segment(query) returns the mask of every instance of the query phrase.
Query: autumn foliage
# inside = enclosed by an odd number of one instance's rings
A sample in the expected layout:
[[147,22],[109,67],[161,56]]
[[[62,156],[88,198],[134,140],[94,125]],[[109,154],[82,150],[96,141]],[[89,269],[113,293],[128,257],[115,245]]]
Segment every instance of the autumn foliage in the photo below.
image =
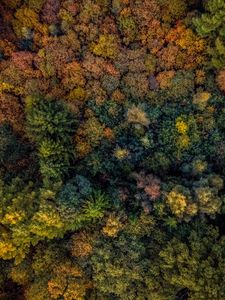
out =
[[225,177],[225,33],[225,0],[2,0],[0,6],[0,299],[33,300],[225,300],[225,234],[224,225],[225,203],[224,183]]

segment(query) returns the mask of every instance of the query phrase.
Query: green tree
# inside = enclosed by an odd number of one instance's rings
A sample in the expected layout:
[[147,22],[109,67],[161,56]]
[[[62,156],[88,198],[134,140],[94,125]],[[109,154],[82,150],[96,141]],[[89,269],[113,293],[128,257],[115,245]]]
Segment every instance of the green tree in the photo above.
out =
[[108,207],[109,207],[109,201],[108,196],[104,193],[100,191],[95,191],[91,197],[85,202],[83,210],[84,210],[84,218],[88,220],[93,221],[100,219],[104,216],[105,209]]
[[15,258],[17,261],[21,261],[26,255],[29,251],[31,244],[35,244],[38,240],[30,233],[29,228],[30,220],[37,210],[38,208],[38,201],[37,192],[34,187],[32,181],[26,185],[24,183],[21,179],[15,178],[11,183],[7,184],[0,180],[0,193],[1,197],[0,208],[0,258],[5,259],[11,259]]
[[213,226],[206,225],[203,231],[191,230],[185,242],[179,238],[174,237],[159,254],[161,258],[160,269],[164,280],[176,288],[178,291],[184,289],[188,290],[189,299],[193,300],[200,299],[205,300],[224,299],[225,296],[224,281],[225,250],[224,252],[225,236],[220,237],[219,234],[218,229],[211,227]]
[[144,278],[146,263],[144,259],[145,253],[145,246],[137,240],[137,238],[130,236],[130,237],[122,235],[115,239],[102,239],[97,242],[94,253],[91,259],[93,270],[93,279],[97,289],[105,295],[114,295],[121,299],[144,299],[144,295],[148,293]]
[[74,116],[62,102],[46,100],[39,97],[31,96],[26,99],[27,125],[27,131],[32,140],[39,143],[44,139],[50,139],[54,141],[58,141],[62,143],[66,143],[71,142],[72,137],[74,132],[74,128],[76,121]]
[[174,299],[174,288],[169,285],[162,280],[159,268],[159,258],[158,253],[167,239],[165,235],[156,228],[152,217],[141,216],[141,218],[135,221],[130,221],[127,229],[116,237],[99,238],[96,242],[91,260],[91,264],[93,269],[93,282],[99,294],[105,299],[124,299],[134,299],[143,300],[145,299],[170,300]]
[[224,23],[225,11],[225,0],[209,0],[205,2],[205,8],[206,12],[205,12],[199,17],[193,19],[194,24],[199,35],[203,37],[207,37],[210,41],[209,45],[208,52],[211,58],[211,64],[214,68],[221,69],[225,67],[225,27]]
[[27,120],[27,131],[29,136],[37,143],[40,162],[40,170],[45,183],[48,184],[53,181],[60,181],[67,172],[70,166],[70,163],[73,158],[73,135],[75,131],[75,125],[76,123],[75,118],[63,103],[56,101],[50,101],[35,97],[28,97],[26,102]]

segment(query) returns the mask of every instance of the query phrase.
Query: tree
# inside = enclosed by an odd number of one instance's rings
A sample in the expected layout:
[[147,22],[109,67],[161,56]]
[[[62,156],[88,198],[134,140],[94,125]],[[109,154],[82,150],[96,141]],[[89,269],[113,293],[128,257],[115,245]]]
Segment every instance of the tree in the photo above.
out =
[[60,1],[56,0],[49,0],[45,1],[43,8],[41,12],[41,17],[42,21],[50,25],[55,23],[59,20],[58,18],[58,14],[60,7]]
[[205,12],[199,17],[193,19],[193,22],[199,35],[203,37],[208,37],[210,42],[210,46],[208,50],[208,54],[210,55],[211,59],[211,66],[217,69],[221,69],[225,67],[224,61],[225,51],[224,41],[225,42],[224,36],[225,30],[223,21],[225,14],[225,4],[223,0],[208,0],[205,5]]
[[[194,33],[190,27],[186,27],[184,23],[180,21],[176,26],[172,27],[169,31],[166,36],[166,40],[169,44],[168,46],[163,48],[159,53],[158,56],[160,55],[159,60],[160,64],[163,68],[165,65],[168,69],[172,67],[174,68],[187,70],[196,68],[196,67],[204,62],[205,58],[206,44],[205,40]],[[172,10],[173,8],[173,2],[168,1],[170,2]],[[170,57],[173,53],[176,54],[176,57]],[[179,2],[180,0],[176,1]]]
[[125,296],[130,299],[143,299],[148,293],[144,277],[146,265],[146,261],[143,259],[145,251],[144,245],[138,241],[135,237],[130,237],[121,235],[117,238],[111,239],[108,238],[99,240],[95,246],[95,249],[91,259],[93,270],[93,280],[98,290],[106,296],[109,295],[114,295],[123,300]]
[[63,242],[60,246],[55,243],[40,243],[37,247],[32,260],[32,264],[28,267],[35,275],[33,279],[31,277],[27,285],[25,294],[27,299],[59,299],[68,300],[72,299],[83,300],[87,290],[92,288],[92,284],[81,267],[74,259],[70,257],[66,251],[66,247],[64,247],[64,240],[60,240]]
[[65,206],[67,209],[72,208],[78,210],[76,211],[80,211],[82,208],[84,201],[92,196],[93,190],[93,186],[89,180],[85,177],[81,175],[76,175],[75,177],[68,181],[60,188],[57,195],[55,199],[56,203],[60,206]]
[[6,5],[12,9],[19,7],[21,4],[21,0],[13,0],[7,1],[9,0],[5,0],[3,1],[5,5]]
[[107,207],[109,207],[109,199],[107,195],[99,190],[100,191],[95,191],[91,197],[85,202],[83,210],[84,210],[84,218],[87,220],[92,221],[96,221],[104,216],[104,212]]
[[39,13],[41,10],[45,2],[45,0],[37,0],[39,1],[33,0],[27,0],[25,1],[29,8],[30,8],[34,10]]
[[27,112],[27,130],[31,137],[34,141],[39,142],[46,138],[53,139],[51,140],[66,142],[71,141],[71,136],[74,131],[75,117],[71,114],[63,103],[56,101],[50,101],[42,99],[35,97],[29,97],[26,102]]
[[46,139],[41,141],[39,147],[38,146],[38,151],[40,162],[40,172],[47,178],[57,180],[61,180],[62,176],[67,174],[69,166],[70,166],[70,161],[72,156],[72,152],[69,152],[65,147],[65,146],[58,142],[54,142],[53,140]]
[[27,7],[22,7],[17,10],[15,14],[15,18],[13,21],[13,28],[17,36],[20,38],[24,37],[27,38],[30,33],[30,30],[35,30],[38,32],[46,34],[47,33],[47,29],[46,25],[40,23],[39,20],[38,14],[32,9]]
[[223,299],[225,295],[225,291],[223,287],[224,275],[224,262],[225,258],[224,249],[224,243],[225,241],[224,236],[220,237],[218,231],[218,229],[208,225],[203,231],[191,230],[185,242],[178,238],[173,238],[160,253],[161,261],[160,266],[164,280],[175,287],[177,290],[186,288],[188,291],[188,299],[207,299],[211,300],[216,299]]
[[117,56],[118,52],[118,44],[116,38],[116,36],[112,35],[100,35],[99,38],[98,42],[92,46],[92,51],[95,55],[100,56],[107,58],[114,58]]
[[31,182],[26,185],[24,183],[20,178],[14,178],[11,183],[5,184],[2,179],[0,182],[0,192],[2,199],[0,209],[0,234],[1,238],[0,247],[0,257],[3,259],[16,259],[16,262],[19,262],[24,259],[26,255],[29,251],[31,243],[34,245],[37,241],[35,237],[30,234],[29,227],[30,221],[32,217],[35,213],[37,209],[38,205],[38,201],[37,192],[34,188],[32,182]]
[[173,214],[175,214],[178,219],[180,218],[184,218],[186,213],[187,217],[191,217],[197,214],[198,208],[196,204],[197,203],[192,202],[190,198],[190,193],[187,189],[186,191],[182,186],[176,186],[167,194],[166,201],[170,208]]
[[70,241],[70,251],[72,256],[75,257],[84,257],[88,256],[92,253],[93,249],[93,239],[91,235],[87,232],[80,232],[72,235]]
[[137,187],[145,190],[143,191],[149,196],[150,200],[152,200],[154,201],[159,198],[161,194],[160,187],[160,180],[156,177],[151,174],[147,175],[142,171],[142,172],[138,174],[134,174],[134,176],[137,181]]
[[128,109],[127,114],[127,119],[128,123],[134,123],[142,125],[146,127],[148,127],[150,122],[147,115],[144,110],[140,107],[134,105]]
[[123,41],[124,39],[125,44],[129,44],[129,43],[134,41],[136,39],[137,35],[137,25],[133,16],[129,15],[122,15],[119,19],[119,27],[123,36],[124,36]]
[[186,1],[182,0],[175,0],[171,1],[167,0],[161,0],[159,1],[162,11],[162,20],[166,22],[170,22],[171,23],[178,19],[181,19],[187,12],[187,6]]
[[119,232],[124,227],[121,219],[120,216],[116,216],[115,214],[110,214],[108,218],[105,225],[102,230],[102,231],[106,236],[113,237],[117,236]]
[[75,128],[75,118],[68,110],[65,105],[60,102],[49,101],[33,97],[27,98],[27,131],[29,135],[38,145],[38,152],[40,160],[40,170],[47,184],[48,180],[59,181],[67,173],[70,165],[70,162],[73,157],[73,147],[72,141]]

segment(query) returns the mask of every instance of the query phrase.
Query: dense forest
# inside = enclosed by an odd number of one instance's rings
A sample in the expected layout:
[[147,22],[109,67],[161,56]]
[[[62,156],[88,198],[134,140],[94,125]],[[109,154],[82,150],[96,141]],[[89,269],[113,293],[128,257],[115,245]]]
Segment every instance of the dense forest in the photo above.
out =
[[225,0],[0,0],[0,300],[225,300],[225,46]]

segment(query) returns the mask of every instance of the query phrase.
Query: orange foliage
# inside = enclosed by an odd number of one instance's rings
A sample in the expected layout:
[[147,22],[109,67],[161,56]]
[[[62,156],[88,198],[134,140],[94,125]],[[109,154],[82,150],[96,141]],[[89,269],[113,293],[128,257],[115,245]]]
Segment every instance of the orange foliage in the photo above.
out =
[[140,27],[140,28],[145,29],[146,33],[148,30],[149,26],[153,19],[158,19],[158,18],[160,15],[160,7],[158,4],[158,0],[144,0],[140,1],[133,1],[135,2],[132,8],[132,12],[135,16],[137,20]]
[[83,300],[87,290],[92,287],[92,283],[84,278],[84,273],[78,265],[76,265],[69,261],[64,261],[66,262],[61,262],[54,267],[52,278],[48,282],[48,291],[53,299],[57,299],[63,297],[64,300],[70,300],[72,299]]
[[81,137],[80,136],[76,136],[75,139],[75,147],[76,157],[80,159],[85,157],[86,156],[90,153],[92,149],[90,143],[86,141]]
[[114,65],[110,63],[106,63],[105,66],[105,72],[113,76],[119,76],[120,74],[118,70],[116,69]]
[[5,39],[0,39],[0,49],[4,54],[6,56],[11,56],[12,54],[16,49],[15,45],[9,41]]
[[206,74],[204,70],[198,69],[200,70],[196,70],[195,75],[195,80],[196,84],[200,84],[199,85],[204,83],[206,79]]
[[33,60],[33,56],[34,56],[31,52],[25,51],[21,51],[19,52],[13,52],[12,55],[12,61],[20,70],[25,71],[27,69],[31,69]]
[[87,73],[90,73],[90,75],[97,79],[98,78],[102,75],[104,70],[103,71],[103,66],[105,63],[104,59],[99,57],[95,57],[95,56],[91,54],[87,54],[83,62],[83,67]]
[[163,48],[157,53],[158,59],[159,68],[169,70],[175,68],[176,68],[177,62],[177,58],[179,53],[179,49],[178,46],[171,44],[167,45],[169,46]]
[[63,3],[63,7],[71,13],[73,17],[74,16],[77,15],[79,11],[79,6],[77,2],[68,0]]
[[[156,19],[153,19],[149,22],[148,27],[145,27],[141,28],[140,33],[141,41],[144,46],[148,46],[147,47],[151,52],[152,54],[156,54],[163,46],[165,42],[165,37],[168,30],[166,26],[164,24],[160,23],[160,21]],[[148,29],[151,28],[151,30]]]
[[118,89],[116,89],[113,93],[111,97],[112,97],[112,100],[116,101],[114,102],[123,103],[125,100],[125,95]]
[[115,137],[114,133],[112,129],[108,127],[106,127],[103,132],[103,136],[107,139],[109,140],[113,140]]
[[119,33],[117,31],[117,27],[115,23],[115,20],[111,17],[107,16],[103,21],[102,26],[101,24],[100,30],[101,30],[103,34],[115,34]]
[[19,9],[18,9],[15,14],[15,18],[13,21],[13,27],[15,32],[18,37],[26,37],[27,35],[27,29],[32,29],[36,30],[36,31],[46,35],[48,31],[47,27],[46,25],[39,22],[39,17],[37,13],[33,10],[27,7],[23,7]]
[[165,89],[170,87],[171,85],[171,81],[172,79],[175,75],[175,71],[171,70],[172,71],[164,71],[159,73],[156,78],[159,83],[161,89]]
[[76,233],[71,237],[70,244],[70,251],[73,257],[82,257],[87,256],[91,254],[93,249],[92,244],[92,239],[90,235],[85,232],[79,232],[81,233]]
[[7,122],[9,122],[17,132],[21,133],[24,129],[24,114],[22,105],[19,102],[18,98],[9,94],[4,94],[0,93],[0,123]]
[[194,33],[191,29],[186,27],[182,22],[178,22],[178,23],[175,27],[170,30],[166,37],[166,41],[169,43],[178,47],[181,61],[179,62],[177,59],[176,64],[177,62],[179,68],[189,69],[194,68],[199,64],[203,62],[204,58],[204,54],[206,46],[205,41],[201,38],[194,34]]
[[107,96],[106,92],[101,86],[100,82],[96,80],[89,80],[89,81],[87,85],[87,98],[94,98],[97,105],[102,105],[107,98]]
[[65,64],[63,69],[62,70],[62,84],[63,84],[65,88],[70,90],[78,86],[84,87],[84,86],[86,82],[81,65],[76,61],[72,61],[72,62]]
[[33,77],[41,77],[41,73],[39,70],[35,70],[34,71],[32,63],[33,64],[34,55],[31,53],[27,51],[21,51],[17,52],[13,52],[11,56],[12,58],[12,62],[18,69],[24,73],[24,75],[28,77],[28,78]]
[[223,70],[219,71],[219,72],[216,79],[218,86],[219,87],[221,91],[225,92],[225,70]]

